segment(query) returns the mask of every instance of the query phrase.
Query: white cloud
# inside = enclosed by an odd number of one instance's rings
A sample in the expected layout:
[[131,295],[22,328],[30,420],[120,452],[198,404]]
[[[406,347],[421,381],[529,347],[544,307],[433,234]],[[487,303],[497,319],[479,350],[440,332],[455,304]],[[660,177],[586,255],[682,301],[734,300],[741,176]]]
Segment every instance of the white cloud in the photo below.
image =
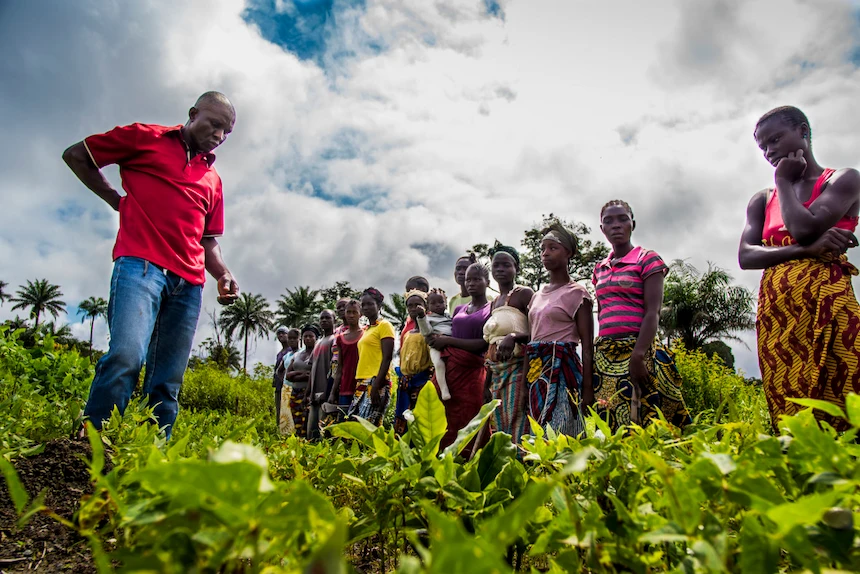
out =
[[[352,51],[355,57],[323,57],[327,69],[300,59],[261,37],[259,30],[242,19],[242,1],[114,3],[92,1],[73,8],[58,1],[52,11],[22,3],[1,9],[0,43],[8,57],[0,67],[5,79],[0,104],[8,128],[0,150],[0,256],[5,263],[1,278],[14,286],[29,278],[46,277],[62,285],[68,302],[107,293],[114,216],[74,180],[58,158],[63,148],[86,135],[132,121],[179,123],[198,93],[217,88],[231,96],[238,110],[237,130],[218,152],[217,166],[225,183],[228,229],[221,245],[243,288],[274,300],[287,286],[330,284],[341,278],[395,292],[409,275],[427,273],[451,288],[449,273],[412,245],[442,243],[454,254],[479,241],[518,242],[524,229],[549,211],[586,222],[596,231],[599,206],[617,196],[632,202],[640,225],[634,240],[660,251],[667,259],[686,258],[703,268],[707,259],[731,271],[740,282],[755,289],[759,274],[737,270],[736,249],[748,197],[771,182],[772,170],[760,157],[751,137],[754,121],[766,109],[789,102],[801,106],[812,119],[818,157],[830,166],[857,165],[860,121],[853,109],[860,93],[860,74],[845,58],[855,44],[851,6],[848,2],[758,1],[578,3],[525,0],[504,3],[505,20],[488,17],[482,1],[367,0],[365,9],[339,13],[330,41],[330,53]],[[737,347],[738,363],[749,372],[756,371],[754,352]],[[267,361],[276,344],[263,341],[255,357]],[[325,198],[356,207],[315,197],[310,182],[325,186]],[[211,284],[206,292],[206,307],[215,305]],[[104,343],[105,328],[97,325],[96,340]],[[202,320],[198,341],[209,333]],[[369,38],[385,48],[373,50]]]

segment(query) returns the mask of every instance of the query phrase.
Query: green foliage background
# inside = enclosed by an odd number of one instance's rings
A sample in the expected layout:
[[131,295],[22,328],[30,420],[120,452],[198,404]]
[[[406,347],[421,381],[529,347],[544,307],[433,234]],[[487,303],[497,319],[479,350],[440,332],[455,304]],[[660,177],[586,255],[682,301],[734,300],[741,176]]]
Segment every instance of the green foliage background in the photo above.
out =
[[[316,443],[277,435],[272,414],[271,371],[263,368],[246,377],[233,377],[205,364],[188,373],[181,397],[182,410],[169,445],[147,421],[150,412],[135,401],[122,418],[116,414],[100,435],[90,431],[94,493],[84,497],[73,520],[58,519],[87,539],[99,570],[109,572],[119,563],[128,572],[344,572],[351,568],[362,571],[439,572],[715,572],[858,571],[860,564],[854,515],[860,510],[860,448],[854,441],[860,422],[860,398],[850,395],[846,414],[855,428],[843,435],[819,427],[810,411],[782,420],[780,437],[772,435],[761,389],[699,351],[676,353],[688,404],[698,416],[683,434],[663,422],[614,434],[594,415],[588,421],[588,436],[580,440],[544,433],[536,424],[516,448],[507,435],[497,433],[472,459],[463,459],[462,450],[495,408],[491,402],[443,453],[438,444],[447,427],[443,406],[429,386],[422,393],[406,436],[359,421],[329,427],[329,438]],[[92,375],[92,364],[74,351],[59,350],[50,339],[26,350],[13,335],[0,329],[0,410],[11,415],[0,418],[0,466],[23,521],[33,512],[46,512],[43,499],[24,492],[8,460],[38,453],[40,443],[74,433]],[[108,454],[115,466],[102,474]],[[809,404],[833,411],[833,405]]]

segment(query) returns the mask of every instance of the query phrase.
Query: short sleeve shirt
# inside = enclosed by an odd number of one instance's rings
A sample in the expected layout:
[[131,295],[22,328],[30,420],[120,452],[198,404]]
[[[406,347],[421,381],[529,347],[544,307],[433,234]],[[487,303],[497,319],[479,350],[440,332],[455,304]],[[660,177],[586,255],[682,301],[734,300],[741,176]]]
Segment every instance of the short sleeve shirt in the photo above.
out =
[[580,343],[581,338],[576,325],[576,314],[582,304],[583,300],[592,300],[586,288],[572,281],[567,284],[556,287],[546,286],[535,293],[529,305],[528,321],[532,341]]
[[119,203],[120,225],[113,253],[113,259],[125,256],[142,258],[176,274],[192,284],[201,285],[205,280],[205,256],[201,241],[204,237],[218,237],[224,233],[224,211],[221,179],[213,167],[215,156],[210,153],[191,157],[181,133],[181,125],[172,127],[143,124],[132,124],[87,137],[84,144],[94,164],[100,168],[110,164],[118,164],[125,194]]
[[638,335],[645,314],[644,287],[644,280],[657,273],[665,275],[668,271],[666,264],[656,252],[636,247],[619,260],[614,260],[613,253],[597,265],[592,278],[599,307],[598,318],[600,337],[617,337],[629,335]]
[[356,372],[356,380],[365,380],[377,376],[382,362],[383,357],[381,341],[387,338],[395,339],[395,332],[391,323],[385,319],[381,319],[375,324],[367,327],[358,343],[359,360]]

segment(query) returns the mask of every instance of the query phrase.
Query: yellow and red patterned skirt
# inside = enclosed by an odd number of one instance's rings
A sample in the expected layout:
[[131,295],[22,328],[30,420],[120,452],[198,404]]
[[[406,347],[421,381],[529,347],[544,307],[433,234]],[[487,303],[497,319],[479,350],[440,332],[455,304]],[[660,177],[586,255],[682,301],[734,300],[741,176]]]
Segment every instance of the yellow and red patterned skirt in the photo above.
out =
[[[792,415],[806,408],[787,400],[791,398],[811,398],[827,401],[844,409],[846,394],[850,392],[860,393],[860,307],[854,294],[851,279],[859,271],[843,256],[837,260],[803,259],[786,262],[766,269],[761,280],[756,326],[760,368],[772,422],[776,429],[780,415]],[[841,431],[847,428],[846,422],[816,410],[815,415]]]

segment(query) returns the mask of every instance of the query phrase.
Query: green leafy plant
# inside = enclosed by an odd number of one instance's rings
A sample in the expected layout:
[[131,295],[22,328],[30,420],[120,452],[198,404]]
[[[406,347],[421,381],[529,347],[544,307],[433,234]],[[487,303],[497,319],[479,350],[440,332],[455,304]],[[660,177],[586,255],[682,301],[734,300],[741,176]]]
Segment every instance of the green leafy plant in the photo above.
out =
[[[26,492],[14,468],[19,458],[40,456],[40,444],[75,430],[93,367],[74,350],[63,350],[47,338],[36,347],[26,349],[12,332],[0,328],[0,407],[13,416],[0,419],[1,468],[19,526],[43,512],[74,532],[91,548],[94,566],[104,573],[118,567],[130,572],[344,572],[349,564],[362,571],[439,572],[719,572],[860,571],[860,549],[854,517],[860,510],[860,445],[860,397],[850,394],[844,410],[813,399],[799,401],[807,410],[779,421],[780,435],[772,435],[761,390],[702,352],[679,350],[676,356],[688,403],[697,414],[696,422],[682,432],[663,421],[613,432],[596,415],[587,416],[587,436],[576,439],[530,423],[531,432],[517,445],[504,433],[481,434],[497,405],[486,404],[450,447],[439,449],[447,427],[444,406],[430,384],[421,391],[404,436],[359,419],[329,426],[318,443],[278,434],[271,416],[269,370],[236,378],[207,366],[188,373],[180,400],[184,405],[169,443],[152,423],[152,414],[144,400],[134,400],[122,417],[116,411],[99,434],[89,427],[91,493],[84,495],[73,518],[57,516],[44,492]],[[850,420],[852,429],[841,434],[815,420],[813,408]],[[466,446],[477,436],[485,436],[473,454]]]

